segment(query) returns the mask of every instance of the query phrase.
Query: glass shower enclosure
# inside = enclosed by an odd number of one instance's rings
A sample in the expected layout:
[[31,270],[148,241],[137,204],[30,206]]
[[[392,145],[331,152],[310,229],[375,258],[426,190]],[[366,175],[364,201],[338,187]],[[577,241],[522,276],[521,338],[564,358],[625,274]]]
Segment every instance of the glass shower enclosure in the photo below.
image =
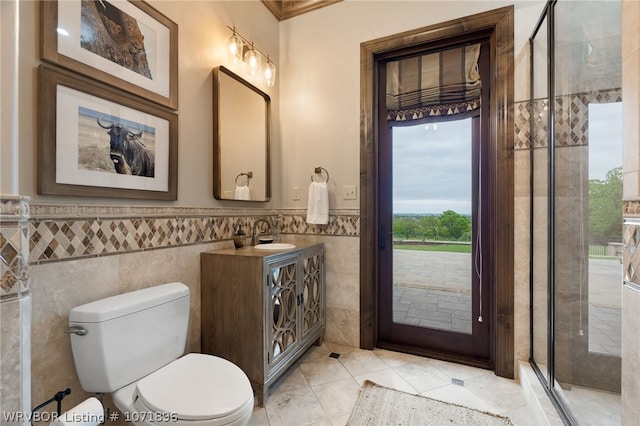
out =
[[530,39],[531,65],[530,85],[531,237],[530,279],[531,321],[531,363],[541,382],[567,424],[620,424],[622,245],[622,189],[621,28],[620,1],[549,1]]

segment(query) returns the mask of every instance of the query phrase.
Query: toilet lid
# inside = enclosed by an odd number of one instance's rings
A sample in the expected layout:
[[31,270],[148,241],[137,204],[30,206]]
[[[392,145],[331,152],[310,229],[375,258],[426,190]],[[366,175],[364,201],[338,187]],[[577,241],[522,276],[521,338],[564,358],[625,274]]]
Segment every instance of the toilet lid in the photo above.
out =
[[155,412],[175,413],[179,419],[190,420],[212,419],[229,416],[238,411],[246,405],[249,399],[253,400],[253,393],[248,378],[240,368],[227,360],[214,356],[194,353],[186,355],[138,381],[134,399],[139,398],[144,405]]

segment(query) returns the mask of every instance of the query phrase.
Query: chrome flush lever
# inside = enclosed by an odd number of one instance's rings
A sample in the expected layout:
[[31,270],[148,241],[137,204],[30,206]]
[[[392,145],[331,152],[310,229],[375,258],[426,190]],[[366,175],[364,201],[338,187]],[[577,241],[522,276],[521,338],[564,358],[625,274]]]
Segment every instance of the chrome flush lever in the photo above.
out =
[[80,326],[72,326],[64,330],[65,333],[74,334],[81,336],[85,336],[88,332],[87,330]]

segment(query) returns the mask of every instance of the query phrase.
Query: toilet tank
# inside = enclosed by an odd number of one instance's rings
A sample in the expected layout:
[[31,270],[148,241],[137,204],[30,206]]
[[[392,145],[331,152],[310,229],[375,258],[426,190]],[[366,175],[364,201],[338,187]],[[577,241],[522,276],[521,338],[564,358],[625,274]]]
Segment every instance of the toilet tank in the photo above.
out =
[[95,301],[72,309],[69,315],[69,327],[82,327],[87,331],[86,335],[71,334],[71,342],[74,361],[82,388],[88,392],[112,392],[149,374],[183,355],[185,348],[188,326],[190,302],[189,288],[184,284],[175,282],[156,286],[126,293]]

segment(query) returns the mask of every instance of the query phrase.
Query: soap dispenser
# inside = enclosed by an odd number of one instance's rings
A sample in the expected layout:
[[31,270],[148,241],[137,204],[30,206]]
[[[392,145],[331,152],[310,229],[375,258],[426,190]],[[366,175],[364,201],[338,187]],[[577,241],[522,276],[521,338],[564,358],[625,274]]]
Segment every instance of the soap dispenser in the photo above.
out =
[[243,229],[242,230],[242,225],[239,225],[237,230],[234,236],[233,240],[235,248],[238,249],[244,247],[244,246],[246,242],[246,235]]

